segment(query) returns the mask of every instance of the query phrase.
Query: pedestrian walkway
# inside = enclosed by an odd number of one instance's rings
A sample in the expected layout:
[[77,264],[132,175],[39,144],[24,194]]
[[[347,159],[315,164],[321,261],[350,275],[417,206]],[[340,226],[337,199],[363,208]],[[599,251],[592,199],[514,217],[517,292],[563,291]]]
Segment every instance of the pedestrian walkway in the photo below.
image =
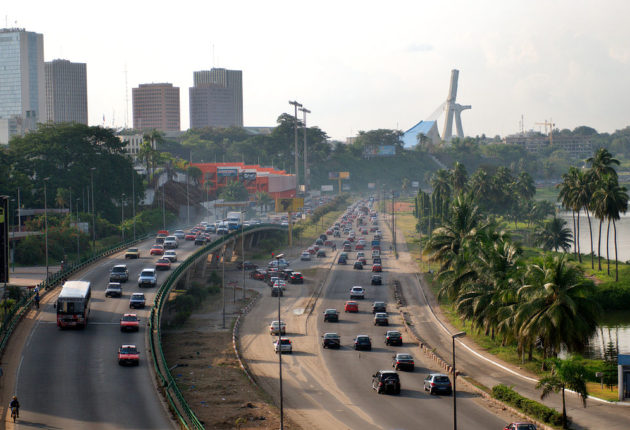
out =
[[[28,287],[32,288],[45,280],[46,276],[46,266],[29,266],[27,267],[21,267],[9,268],[9,279],[8,286],[15,286]],[[61,269],[60,266],[49,266],[49,274],[51,275],[57,272]]]

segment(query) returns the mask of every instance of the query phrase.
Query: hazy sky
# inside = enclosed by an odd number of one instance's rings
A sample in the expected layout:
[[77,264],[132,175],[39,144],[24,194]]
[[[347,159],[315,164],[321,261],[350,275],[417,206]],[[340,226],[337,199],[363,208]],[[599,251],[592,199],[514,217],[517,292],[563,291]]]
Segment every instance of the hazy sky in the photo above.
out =
[[[242,70],[245,126],[273,126],[280,113],[293,111],[287,101],[296,99],[313,112],[307,118],[308,126],[317,125],[337,140],[354,135],[360,130],[395,127],[404,130],[429,117],[446,98],[451,68],[460,70],[458,102],[474,107],[461,115],[466,135],[503,135],[516,132],[523,114],[525,129],[541,129],[534,123],[552,119],[558,128],[572,128],[584,124],[609,133],[630,124],[630,0],[429,1],[220,1],[74,1],[4,1],[0,6],[2,26],[17,27],[44,34],[45,61],[60,58],[87,63],[89,123],[115,125],[132,124],[131,89],[141,83],[169,82],[180,88],[182,129],[188,128],[188,88],[192,85],[193,71],[219,67]],[[127,72],[129,107],[125,106],[125,68]]]

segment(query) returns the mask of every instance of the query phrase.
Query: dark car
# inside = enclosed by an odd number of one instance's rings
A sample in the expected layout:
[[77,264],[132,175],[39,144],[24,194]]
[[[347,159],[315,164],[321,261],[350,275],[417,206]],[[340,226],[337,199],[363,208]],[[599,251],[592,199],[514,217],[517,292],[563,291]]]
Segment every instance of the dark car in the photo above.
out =
[[205,236],[200,234],[201,235],[196,236],[194,243],[196,245],[205,245],[207,241],[207,240]]
[[372,275],[371,280],[371,285],[382,285],[382,276],[380,275]]
[[363,265],[360,261],[356,261],[353,266],[353,269],[357,270],[361,270],[363,269]]
[[296,284],[302,284],[304,281],[303,275],[299,272],[292,272],[292,273],[288,279],[289,283]]
[[380,256],[375,256],[377,257],[373,257],[373,264],[382,264],[382,261]]
[[430,374],[425,378],[424,383],[424,390],[430,392],[430,394],[433,394],[441,392],[447,394],[452,394],[452,388],[450,380],[447,375],[435,373],[436,374]]
[[342,265],[346,265],[347,263],[347,258],[341,255],[340,255],[338,260],[338,264]]
[[238,270],[242,270],[243,268],[246,270],[253,270],[258,269],[258,265],[248,261],[243,262],[238,262],[237,264],[237,268]]
[[409,354],[402,353],[396,354],[393,358],[392,367],[396,370],[406,370],[413,371],[415,365],[413,357]]
[[278,296],[282,297],[283,295],[283,291],[281,287],[279,286],[273,286],[271,290],[271,296],[274,297],[278,297]]
[[355,338],[354,343],[354,349],[357,350],[371,350],[372,347],[371,340],[368,335],[359,335]]
[[109,281],[112,282],[127,282],[129,275],[128,269],[126,265],[122,264],[120,265],[116,265],[111,269]]
[[402,346],[403,344],[401,332],[393,330],[392,331],[388,331],[385,336],[385,344],[388,345],[397,345]]
[[504,430],[537,430],[537,428],[535,424],[524,422],[515,422],[509,424],[504,427]]
[[336,309],[326,309],[324,312],[324,322],[338,322],[339,320],[339,315]]
[[381,301],[375,301],[373,304],[372,309],[372,313],[374,314],[378,312],[386,312],[386,303]]
[[319,247],[324,246],[324,240],[320,239],[318,239],[315,241],[315,245],[319,246],[321,246]]
[[336,333],[326,333],[322,336],[323,340],[323,348],[334,348],[339,349],[340,347],[340,336]]
[[401,388],[399,376],[397,372],[390,370],[381,370],[372,375],[372,389],[376,390],[378,394],[387,393],[396,394],[400,394]]
[[374,315],[374,325],[384,326],[388,326],[389,325],[388,314],[385,312],[376,312]]
[[328,240],[328,238],[326,234],[321,234],[319,237],[320,240],[324,241]]

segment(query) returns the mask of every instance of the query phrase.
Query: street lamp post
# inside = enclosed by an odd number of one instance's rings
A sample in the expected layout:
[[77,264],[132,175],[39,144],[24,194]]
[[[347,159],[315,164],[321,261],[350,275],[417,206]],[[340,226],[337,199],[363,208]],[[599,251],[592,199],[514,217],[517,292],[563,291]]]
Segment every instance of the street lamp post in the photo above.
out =
[[80,261],[80,241],[79,212],[79,204],[80,198],[77,198],[76,211],[76,219],[77,239],[77,261]]
[[299,181],[299,171],[298,150],[298,146],[297,123],[297,109],[303,105],[296,101],[289,101],[289,104],[294,106],[294,140],[295,164],[296,192],[298,188],[299,189],[298,185]]
[[92,249],[93,253],[95,250],[96,227],[95,220],[95,204],[94,195],[93,176],[93,172],[97,169],[93,166],[90,170],[91,184],[91,189],[92,211],[92,231],[93,233],[92,238],[93,238]]
[[165,182],[162,187],[163,192],[162,205],[163,224],[163,229],[166,230],[165,217],[165,188],[166,182]]
[[222,328],[225,329],[226,327],[226,310],[225,283],[225,242],[222,248],[222,298],[223,302],[222,311]]
[[124,229],[124,203],[125,195],[126,194],[122,193],[121,198],[121,236],[123,244],[125,240]]
[[[281,294],[278,290],[278,338],[277,343],[278,347],[279,367],[279,382],[280,404],[280,430],[284,430],[283,423],[283,391],[282,368],[282,355],[281,332],[281,303],[280,298]],[[276,266],[279,270],[279,260],[284,257],[284,254],[279,254],[275,256],[277,264]]]
[[135,182],[134,169],[132,165],[131,175],[132,173],[132,207],[133,227],[133,239],[135,242],[136,236],[136,229],[135,208]]
[[246,296],[245,289],[245,264],[244,241],[244,220],[246,211],[242,211],[241,214],[241,230],[242,228],[241,240],[242,270],[242,297],[244,301]]
[[47,183],[50,177],[47,177],[43,179],[44,181],[44,205],[45,213],[44,211],[45,231],[45,253],[46,275],[46,288],[48,285],[49,270],[48,247],[48,239],[47,216]]
[[304,122],[303,120],[304,138],[304,175],[305,193],[310,189],[310,177],[308,168],[307,147],[307,135],[306,118],[306,114],[312,112],[304,107],[298,109],[303,112]]
[[457,374],[456,370],[455,351],[455,339],[457,338],[464,337],[467,333],[462,331],[452,335],[452,342],[453,374],[453,430],[457,430],[457,423],[456,400],[456,382]]

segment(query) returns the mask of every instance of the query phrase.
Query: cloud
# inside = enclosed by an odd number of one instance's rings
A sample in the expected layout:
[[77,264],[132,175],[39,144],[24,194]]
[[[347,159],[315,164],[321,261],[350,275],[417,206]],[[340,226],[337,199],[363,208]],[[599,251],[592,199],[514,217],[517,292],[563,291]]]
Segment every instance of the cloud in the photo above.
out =
[[409,52],[426,52],[431,51],[434,49],[433,45],[424,43],[413,43],[409,45],[408,44],[406,51]]

